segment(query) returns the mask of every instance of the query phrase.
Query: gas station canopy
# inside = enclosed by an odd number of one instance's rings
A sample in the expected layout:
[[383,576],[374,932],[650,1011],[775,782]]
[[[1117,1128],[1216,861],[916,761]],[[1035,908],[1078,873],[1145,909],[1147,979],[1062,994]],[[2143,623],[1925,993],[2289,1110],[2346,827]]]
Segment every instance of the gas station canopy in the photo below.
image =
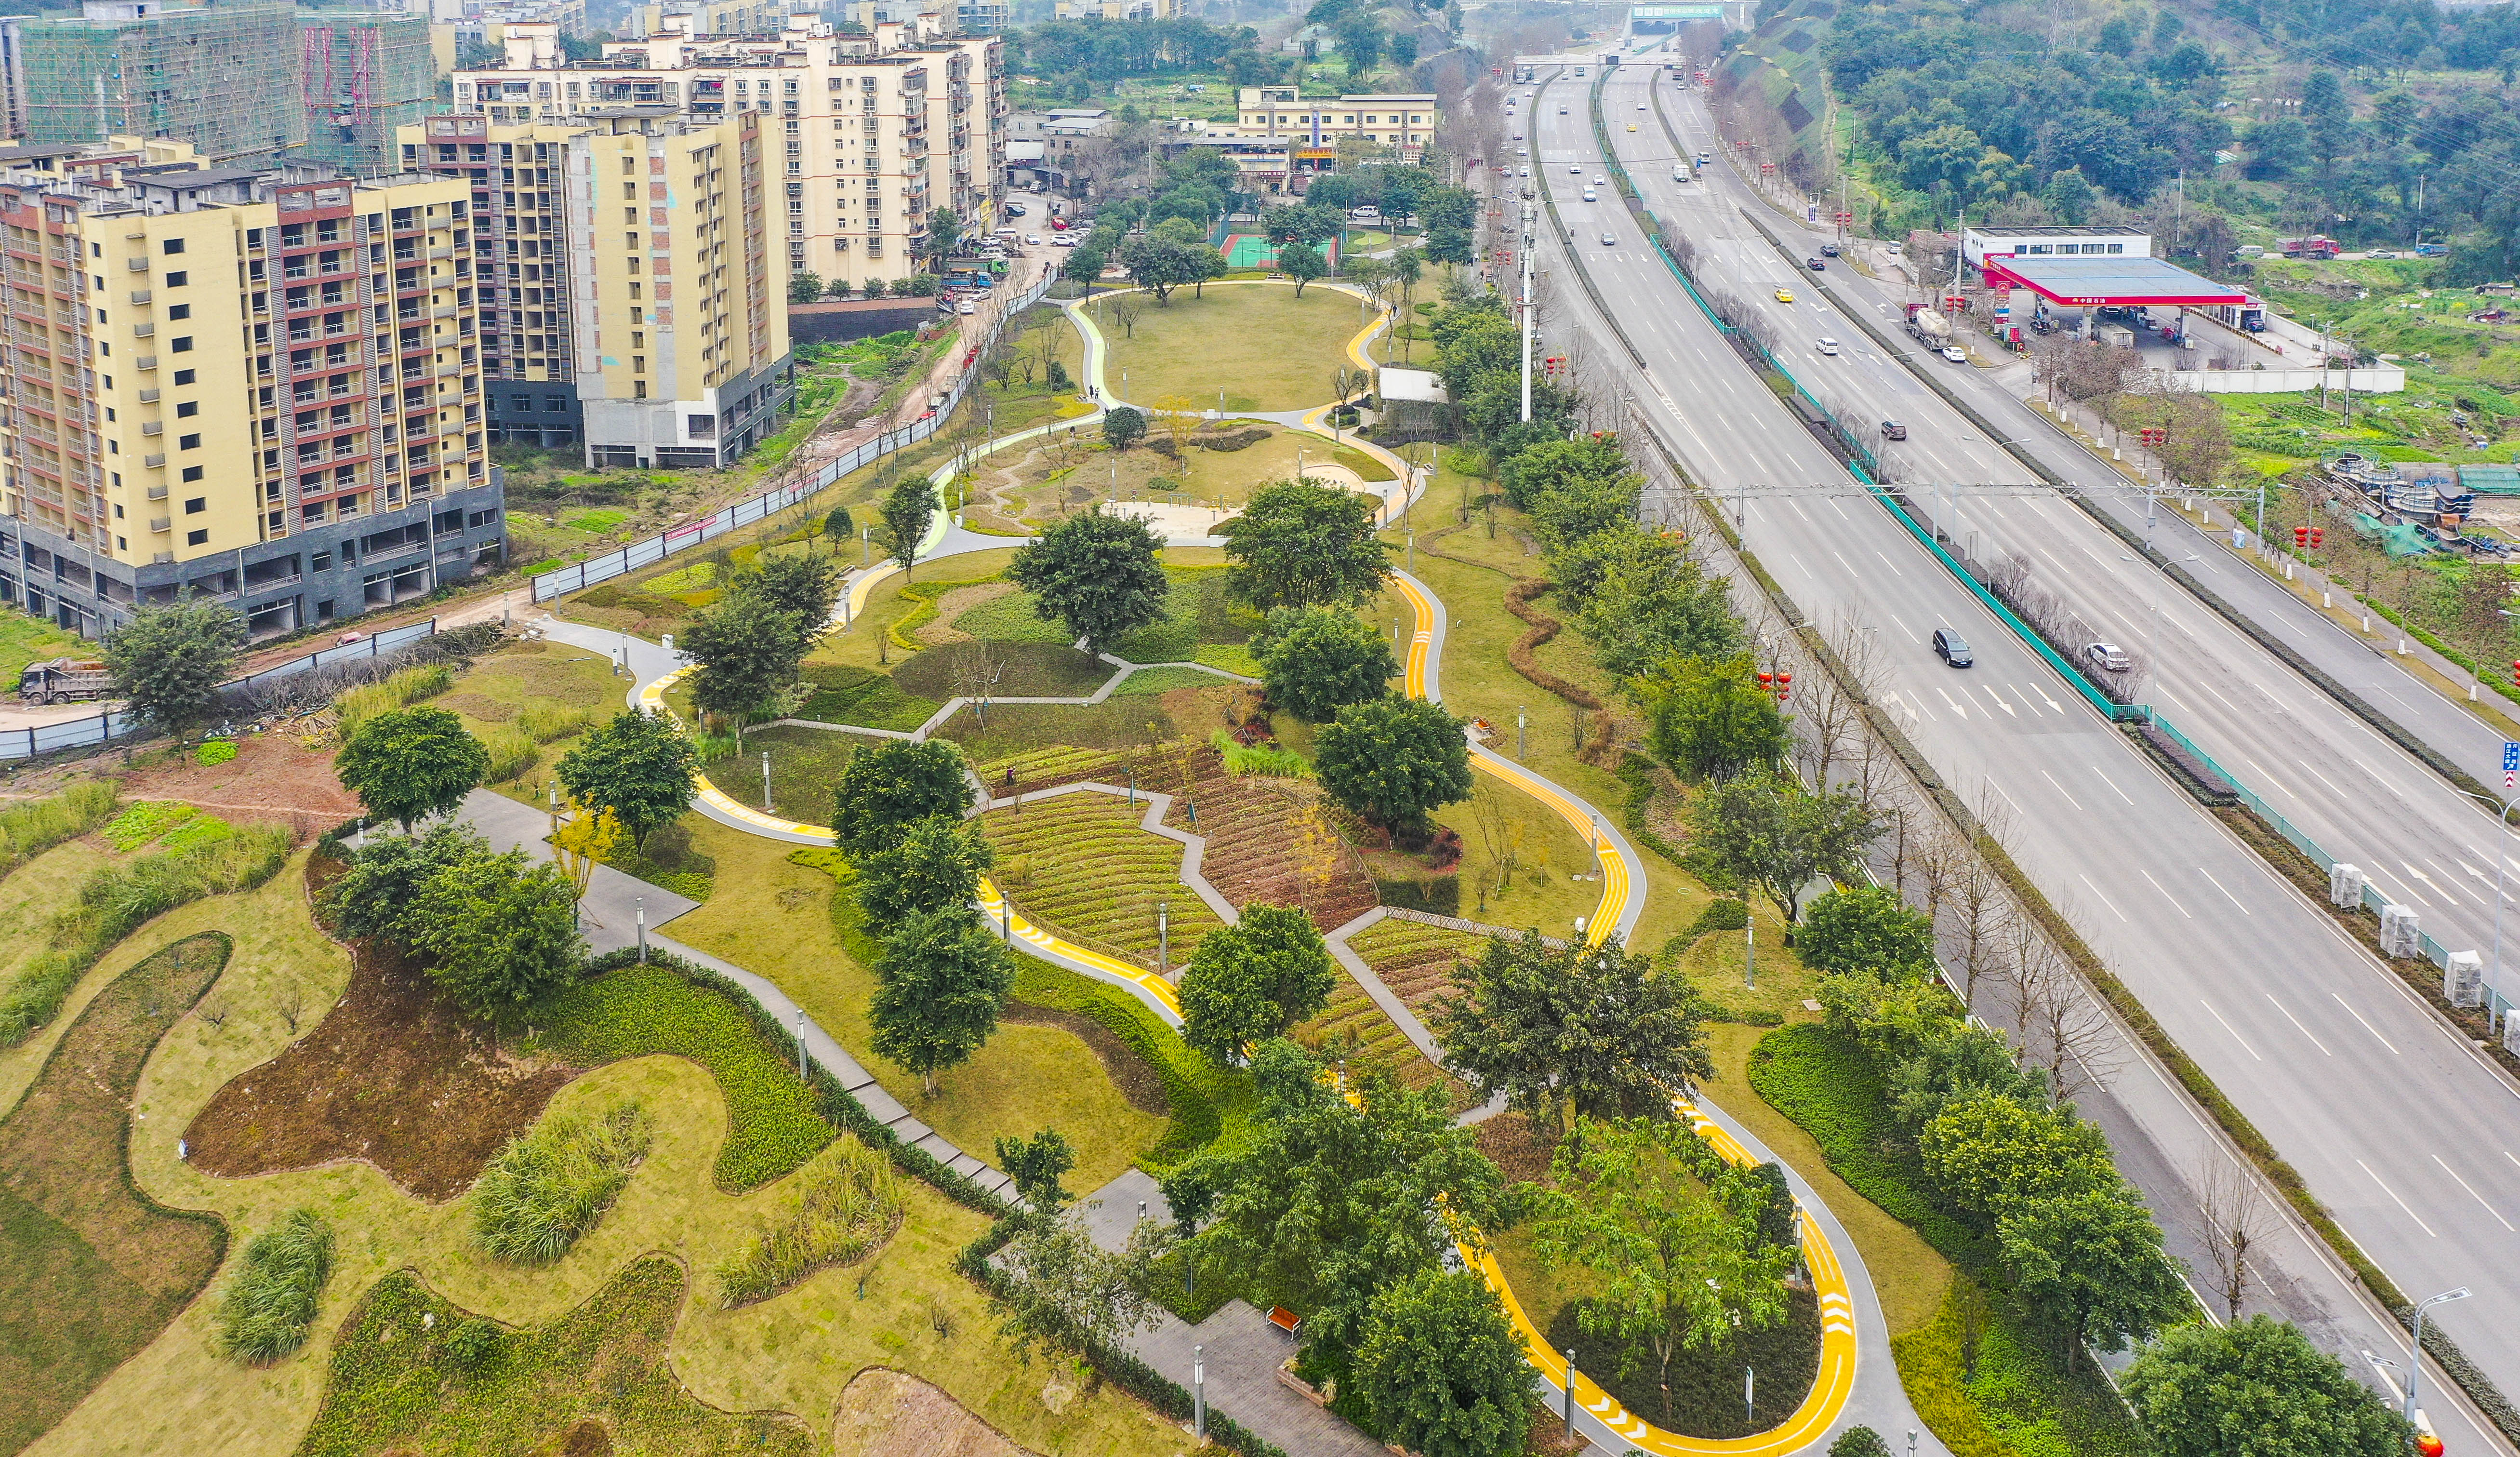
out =
[[2156,258],[2125,256],[2058,258],[1991,255],[1984,260],[1983,271],[1988,286],[2027,289],[2055,305],[2076,308],[2092,306],[2171,308],[2256,307],[2255,301],[2239,287],[2218,283]]

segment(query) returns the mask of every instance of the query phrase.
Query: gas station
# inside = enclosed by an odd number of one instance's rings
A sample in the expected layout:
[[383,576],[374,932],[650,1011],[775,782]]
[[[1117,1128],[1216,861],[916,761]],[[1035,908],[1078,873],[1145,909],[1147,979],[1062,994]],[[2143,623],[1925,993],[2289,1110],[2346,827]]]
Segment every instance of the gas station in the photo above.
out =
[[[2025,331],[2044,335],[2063,327],[2088,338],[2113,338],[2133,348],[2148,337],[2182,353],[2198,346],[2190,332],[2192,313],[2222,325],[2212,342],[2219,351],[2260,348],[2253,337],[2267,326],[2264,303],[2241,287],[2217,282],[2149,255],[2151,239],[2134,228],[2042,228],[1966,230],[1962,256],[1977,266],[1994,297],[1998,338],[2019,344]],[[2016,314],[2011,296],[2017,291],[2029,295],[2029,313]]]

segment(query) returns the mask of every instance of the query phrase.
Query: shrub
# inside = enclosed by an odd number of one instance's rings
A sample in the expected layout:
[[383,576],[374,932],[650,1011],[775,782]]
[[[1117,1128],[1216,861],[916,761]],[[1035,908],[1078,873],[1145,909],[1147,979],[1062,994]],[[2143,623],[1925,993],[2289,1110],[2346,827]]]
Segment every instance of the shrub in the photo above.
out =
[[636,1102],[626,1102],[600,1116],[558,1114],[509,1142],[486,1167],[474,1190],[475,1237],[493,1256],[516,1263],[542,1264],[556,1260],[598,1223],[623,1189],[651,1144],[652,1120]]
[[267,1363],[292,1353],[304,1343],[332,1268],[334,1239],[329,1225],[312,1210],[300,1208],[285,1216],[280,1224],[249,1242],[238,1270],[224,1290],[216,1314],[215,1344],[222,1353],[248,1363]]
[[1212,746],[1217,749],[1227,771],[1235,776],[1257,775],[1269,777],[1303,778],[1309,774],[1310,766],[1300,754],[1282,748],[1260,745],[1244,746],[1235,742],[1226,731],[1219,729],[1211,739]]
[[211,767],[234,760],[238,754],[238,745],[234,740],[215,739],[205,741],[198,747],[195,756],[198,764],[203,767]]
[[837,1138],[780,1187],[747,1239],[717,1265],[721,1304],[731,1307],[769,1298],[823,1266],[856,1261],[890,1236],[902,1217],[902,1198],[896,1174],[888,1159],[854,1138]]
[[458,1323],[448,1335],[445,1347],[449,1356],[464,1370],[477,1373],[493,1365],[501,1354],[502,1333],[496,1324],[480,1316],[470,1316]]
[[495,733],[484,743],[490,758],[486,781],[494,784],[511,782],[531,770],[539,760],[539,748],[533,735],[523,728],[511,726]]
[[336,701],[338,730],[345,739],[359,724],[381,712],[398,709],[448,691],[452,686],[452,669],[444,662],[399,668],[380,682],[343,691]]
[[51,846],[90,831],[112,814],[118,803],[118,784],[111,780],[95,780],[72,785],[50,797],[0,809],[0,874]]
[[1744,900],[1729,897],[1719,897],[1708,904],[1692,924],[1688,933],[1690,937],[1710,932],[1745,930],[1749,923],[1748,905]]

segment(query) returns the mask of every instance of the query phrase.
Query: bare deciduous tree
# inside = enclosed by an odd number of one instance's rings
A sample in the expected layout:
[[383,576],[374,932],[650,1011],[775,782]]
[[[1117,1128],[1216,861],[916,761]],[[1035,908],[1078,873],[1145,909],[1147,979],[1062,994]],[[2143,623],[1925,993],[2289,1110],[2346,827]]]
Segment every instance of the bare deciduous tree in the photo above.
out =
[[2004,979],[2011,991],[2016,1056],[2046,1071],[2052,1097],[2068,1103],[2097,1085],[2115,1064],[2116,1030],[2072,966],[2032,918],[2015,915],[2006,929]]
[[2199,1236],[2212,1298],[2224,1305],[2226,1320],[2236,1321],[2256,1277],[2248,1262],[2251,1251],[2278,1228],[2272,1207],[2257,1178],[2230,1158],[2209,1153],[2190,1181],[2195,1203],[2192,1221]]
[[305,1006],[305,995],[303,989],[292,982],[282,989],[275,1002],[275,1009],[284,1022],[288,1031],[293,1036],[298,1031]]

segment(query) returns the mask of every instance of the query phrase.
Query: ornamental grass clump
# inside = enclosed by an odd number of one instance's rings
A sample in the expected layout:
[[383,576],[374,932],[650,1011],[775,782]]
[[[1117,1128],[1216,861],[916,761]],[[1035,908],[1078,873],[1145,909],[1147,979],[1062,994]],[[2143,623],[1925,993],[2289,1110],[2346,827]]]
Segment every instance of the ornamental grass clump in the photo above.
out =
[[821,1267],[855,1261],[880,1245],[898,1227],[903,1214],[898,1177],[886,1157],[851,1137],[835,1139],[771,1196],[775,1204],[762,1214],[748,1238],[717,1266],[721,1305],[732,1307],[770,1298]]
[[106,821],[117,808],[118,784],[109,779],[74,784],[48,797],[19,803],[0,810],[0,875],[52,846],[89,831]]
[[221,1353],[249,1364],[264,1364],[292,1353],[305,1343],[332,1269],[334,1237],[329,1225],[314,1210],[299,1208],[248,1244],[239,1268],[222,1293],[216,1315],[215,1344]]
[[631,1100],[601,1115],[562,1114],[553,1116],[507,1144],[485,1169],[474,1190],[474,1231],[481,1246],[497,1258],[519,1264],[546,1264],[558,1259],[599,1222],[626,1185],[651,1145],[652,1120],[639,1104]]

